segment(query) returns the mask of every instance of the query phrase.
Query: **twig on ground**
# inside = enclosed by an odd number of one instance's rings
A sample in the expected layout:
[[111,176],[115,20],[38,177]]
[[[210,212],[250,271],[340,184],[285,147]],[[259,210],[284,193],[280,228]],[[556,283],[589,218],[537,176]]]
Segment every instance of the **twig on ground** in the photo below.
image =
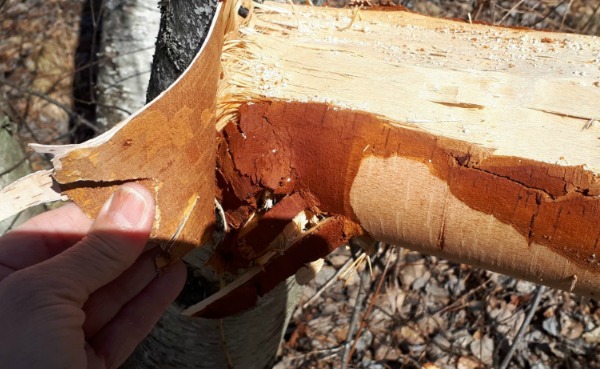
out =
[[322,358],[328,357],[331,355],[337,355],[340,350],[345,346],[343,345],[339,346],[338,346],[326,349],[316,350],[311,351],[304,354],[291,357],[292,360],[305,359],[314,356],[320,355],[325,356]]
[[501,364],[498,369],[506,369],[516,349],[518,343],[522,338],[534,315],[541,300],[542,295],[545,289],[543,285],[538,285],[535,293],[534,298],[529,311],[519,329],[510,348]]
[[[391,254],[389,252],[386,261],[385,267],[381,275],[375,292],[372,296],[370,303],[364,315],[359,328],[357,332],[351,349],[347,358],[343,361],[342,365],[347,364],[355,351],[356,345],[359,339],[362,332],[367,325],[367,321],[378,297],[381,289],[385,280],[387,272],[388,272],[391,258]],[[363,273],[364,276],[364,270]]]
[[570,12],[573,1],[574,0],[569,0],[566,11],[564,13],[560,24],[559,31],[559,32],[563,30],[564,24],[568,14]]
[[[476,288],[472,289],[468,292],[460,297],[452,303],[441,309],[434,314],[442,314],[448,311],[453,310],[456,306],[457,305],[462,302],[468,297],[484,288],[491,280],[491,278],[489,278],[479,286]],[[456,307],[459,308],[461,307]]]
[[594,23],[594,20],[600,9],[600,3],[598,3],[598,4],[590,15],[588,19],[578,32],[583,33],[587,33],[588,31],[588,27]]
[[539,19],[530,25],[531,28],[533,28],[544,21],[554,13],[558,15],[557,9],[568,0],[563,0],[557,4],[552,6],[548,12]]
[[349,257],[345,264],[337,271],[335,275],[328,280],[317,292],[302,305],[302,309],[305,309],[318,299],[324,291],[335,283],[343,272],[352,263],[353,259]]
[[521,0],[518,2],[506,13],[505,14],[497,24],[497,25],[501,25],[507,17],[509,17],[513,11],[517,9],[525,0]]
[[366,252],[363,251],[352,263],[349,267],[344,270],[339,277],[340,279],[344,279],[345,280],[344,287],[346,287],[350,281],[354,273],[365,259],[369,260],[369,269],[371,266],[369,257]]
[[367,293],[367,285],[370,279],[370,274],[368,268],[364,268],[361,274],[360,284],[358,290],[354,308],[348,330],[342,358],[341,369],[346,369],[352,356],[356,344],[355,340],[351,347],[350,343],[354,334],[355,329],[358,324],[360,312]]
[[398,284],[399,278],[401,265],[402,255],[403,248],[400,246],[393,246],[392,250],[396,251],[396,256],[393,269],[392,280],[393,286],[395,289],[399,289],[399,282]]

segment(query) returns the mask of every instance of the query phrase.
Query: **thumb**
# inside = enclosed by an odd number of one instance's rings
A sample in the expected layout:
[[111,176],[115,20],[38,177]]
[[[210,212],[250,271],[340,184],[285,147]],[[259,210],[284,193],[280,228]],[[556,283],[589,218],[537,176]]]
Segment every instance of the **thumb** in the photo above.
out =
[[149,236],[154,218],[154,198],[148,190],[139,184],[130,183],[124,185],[105,203],[94,222],[88,235],[75,245],[62,253],[38,265],[43,271],[48,286],[51,281],[57,282],[56,287],[61,291],[61,295],[75,302],[83,304],[91,293],[115,279],[133,264],[142,252]]

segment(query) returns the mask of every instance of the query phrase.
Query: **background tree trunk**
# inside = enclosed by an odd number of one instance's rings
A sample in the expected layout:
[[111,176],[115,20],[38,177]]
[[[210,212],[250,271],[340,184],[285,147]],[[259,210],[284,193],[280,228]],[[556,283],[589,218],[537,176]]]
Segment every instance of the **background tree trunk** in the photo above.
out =
[[100,57],[103,61],[98,65],[97,100],[97,120],[99,125],[108,128],[125,119],[145,104],[146,100],[145,96],[149,81],[153,55],[160,22],[160,14],[157,0],[150,1],[138,0],[110,0],[105,3],[103,11],[103,26],[105,31],[101,33]]
[[[0,116],[0,188],[3,188],[16,180],[32,172],[24,152],[15,138],[12,133],[13,125],[5,116]],[[39,214],[43,209],[40,205],[23,211],[18,214],[0,222],[0,235],[4,234],[15,226],[22,223],[33,216]]]

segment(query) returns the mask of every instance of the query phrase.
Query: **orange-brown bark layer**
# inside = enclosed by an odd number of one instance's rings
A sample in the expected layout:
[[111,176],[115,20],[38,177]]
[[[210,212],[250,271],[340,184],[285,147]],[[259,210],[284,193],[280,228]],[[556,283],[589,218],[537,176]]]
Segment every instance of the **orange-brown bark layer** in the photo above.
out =
[[[249,226],[246,221],[252,216],[246,211],[252,206],[244,205],[237,208],[226,209],[226,220],[235,218],[234,222],[242,221],[240,226],[232,228],[226,238],[218,247],[216,251],[209,260],[209,264],[218,272],[227,271],[234,273],[239,269],[246,268],[250,266],[273,247],[284,248],[285,245],[273,241],[287,241],[280,236],[284,230],[300,212],[308,210],[315,214],[319,213],[317,200],[309,193],[301,191],[284,197],[272,208],[265,212],[254,213],[253,223]],[[307,255],[311,255],[311,250],[307,250]],[[313,260],[319,257],[315,256]]]
[[226,130],[226,136],[234,165],[240,175],[275,191],[281,191],[289,177],[294,191],[302,189],[313,193],[319,200],[321,210],[328,213],[344,215],[358,222],[350,204],[349,193],[361,161],[371,155],[386,157],[396,155],[424,163],[429,167],[432,174],[446,182],[452,194],[473,209],[492,215],[501,221],[512,226],[531,242],[542,244],[569,260],[587,268],[598,268],[588,260],[595,253],[600,235],[600,199],[596,197],[600,190],[600,183],[594,174],[580,167],[570,167],[510,157],[494,156],[492,150],[465,142],[436,136],[407,125],[394,124],[368,113],[342,110],[317,103],[263,102],[240,107],[240,125]]
[[310,210],[314,213],[318,212],[316,205],[316,200],[309,193],[296,192],[284,198],[262,216],[256,223],[256,227],[237,239],[238,253],[248,261],[254,260],[265,253],[273,240],[284,231],[284,229],[301,211]]
[[207,306],[198,316],[209,318],[219,318],[237,313],[254,306],[258,297],[263,295],[271,290],[288,277],[294,274],[297,269],[314,260],[327,255],[338,247],[347,243],[351,237],[363,234],[362,229],[355,223],[342,216],[335,216],[328,219],[314,231],[293,245],[283,254],[277,257],[265,266],[263,270],[253,278],[222,298]]

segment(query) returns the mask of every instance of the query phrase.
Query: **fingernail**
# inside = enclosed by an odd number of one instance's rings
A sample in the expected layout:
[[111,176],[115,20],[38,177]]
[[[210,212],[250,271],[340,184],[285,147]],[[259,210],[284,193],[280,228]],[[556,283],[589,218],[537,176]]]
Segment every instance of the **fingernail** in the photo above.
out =
[[111,200],[107,215],[118,225],[123,228],[137,228],[142,223],[146,216],[146,202],[143,196],[134,189],[127,186],[124,186],[115,192]]

